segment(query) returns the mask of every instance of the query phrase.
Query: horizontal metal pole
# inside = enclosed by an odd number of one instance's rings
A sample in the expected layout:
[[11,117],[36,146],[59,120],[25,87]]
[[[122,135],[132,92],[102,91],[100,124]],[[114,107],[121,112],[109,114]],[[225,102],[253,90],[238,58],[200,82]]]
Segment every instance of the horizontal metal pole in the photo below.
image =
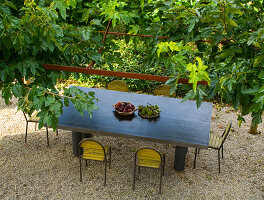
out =
[[[107,76],[111,76],[127,78],[131,78],[145,80],[157,81],[161,82],[165,82],[170,79],[169,78],[168,76],[161,76],[145,74],[132,73],[128,72],[119,72],[115,71],[101,70],[88,68],[74,67],[70,66],[66,66],[51,64],[43,64],[44,68],[50,70],[55,70],[72,72],[90,74],[103,75]],[[192,83],[189,83],[189,79],[180,78],[178,81],[178,83],[190,84]],[[198,84],[207,85],[207,82],[205,81],[199,81]]]
[[[107,32],[107,34],[118,35],[134,36],[145,37],[153,38],[154,37],[153,35],[149,35],[135,34],[122,33],[116,32]],[[210,40],[197,40],[200,42],[209,43],[213,42]],[[163,36],[159,36],[156,38],[163,39],[170,39],[170,37]],[[105,31],[99,31],[97,32],[104,33],[105,33]]]
[[[149,35],[134,34],[123,33],[115,32],[107,32],[107,34],[118,35],[123,35],[132,36],[147,37],[152,38],[155,36]],[[171,37],[159,36],[157,37],[160,39],[168,39]],[[105,33],[105,31],[98,31],[101,33]]]

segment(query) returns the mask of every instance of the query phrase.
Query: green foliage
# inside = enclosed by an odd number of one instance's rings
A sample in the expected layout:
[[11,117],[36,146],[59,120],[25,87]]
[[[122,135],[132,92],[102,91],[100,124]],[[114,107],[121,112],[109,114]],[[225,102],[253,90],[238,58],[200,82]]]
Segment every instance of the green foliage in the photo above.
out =
[[[13,10],[17,11],[16,6],[7,0],[0,4],[0,35],[1,39],[0,44],[0,72],[1,76],[0,81],[0,89],[7,104],[13,95],[19,99],[18,104],[18,108],[30,114],[35,110],[40,111],[38,115],[40,118],[39,129],[46,123],[55,129],[58,123],[58,118],[63,112],[63,97],[65,106],[69,106],[69,99],[79,112],[87,111],[91,114],[92,110],[96,109],[94,102],[96,99],[94,93],[86,94],[76,88],[56,88],[57,79],[61,77],[60,72],[47,71],[41,66],[45,63],[58,63],[68,65],[76,65],[89,59],[98,60],[101,58],[92,49],[87,47],[93,45],[97,45],[97,41],[93,40],[91,41],[89,35],[92,31],[92,27],[77,27],[65,23],[67,16],[67,10],[75,6],[75,1],[70,1],[58,0],[52,2],[50,5],[45,7],[37,4],[33,1],[25,1],[25,7],[21,8],[18,14],[20,18],[12,14]],[[67,78],[70,74],[64,73],[63,77]],[[30,83],[25,83],[26,79]],[[60,90],[64,94],[59,94]]]
[[[181,77],[185,79],[189,77],[193,87],[186,95],[184,99],[196,99],[198,107],[204,98],[211,99],[218,96],[241,111],[238,120],[243,121],[243,115],[251,113],[254,124],[261,123],[261,116],[264,110],[263,88],[264,82],[263,58],[264,42],[264,17],[263,0],[200,1],[174,0],[138,0],[134,1],[122,0],[99,1],[65,0],[48,1],[38,0],[25,0],[24,5],[19,1],[12,1],[0,0],[0,88],[6,104],[13,95],[20,99],[22,109],[32,105],[29,110],[40,110],[44,112],[40,116],[43,122],[51,124],[54,128],[57,123],[57,118],[62,112],[62,106],[68,105],[70,100],[80,112],[94,108],[93,100],[95,100],[93,95],[88,95],[85,104],[81,99],[74,101],[80,94],[74,91],[64,92],[64,101],[56,86],[58,79],[67,79],[71,74],[43,70],[42,64],[47,63],[76,66],[95,60],[97,68],[121,71],[136,72],[163,75],[170,75],[171,79],[166,83],[172,86],[172,92],[178,88],[177,80]],[[155,36],[146,38],[108,35],[102,55],[97,54],[103,35],[96,31],[105,29],[110,19],[112,21],[111,31],[150,35]],[[126,80],[129,84],[138,88],[148,87],[145,81],[137,80]],[[102,80],[110,82],[113,77],[103,78],[91,75],[90,79],[95,82]],[[205,87],[195,84],[200,80],[210,81],[210,86]],[[169,40],[158,39],[158,36],[169,36]],[[32,81],[29,85],[25,84],[24,79]],[[40,104],[44,107],[38,107],[36,103]],[[33,96],[41,101],[34,100]],[[66,87],[61,89],[67,91]],[[122,53],[122,49],[127,48]],[[76,78],[80,76],[75,74]]]
[[171,41],[169,42],[162,42],[157,45],[156,45],[158,49],[157,48],[157,53],[158,57],[160,57],[160,53],[165,52],[169,52],[170,49],[171,52],[176,51],[180,51],[180,49],[177,45],[177,43]]
[[[171,36],[172,41],[183,40],[186,45],[191,42],[195,42],[194,53],[187,52],[187,54],[178,53],[174,56],[180,59],[173,59],[174,61],[181,60],[178,64],[167,63],[175,68],[169,84],[176,85],[178,74],[182,77],[186,75],[183,68],[178,67],[185,65],[191,72],[190,81],[195,82],[202,79],[207,80],[211,79],[211,83],[209,87],[205,88],[200,86],[196,88],[194,83],[193,91],[186,94],[184,100],[191,99],[196,99],[197,104],[205,97],[211,99],[218,95],[224,100],[232,105],[236,109],[240,109],[241,113],[237,120],[244,121],[243,116],[247,114],[251,113],[253,118],[253,123],[257,124],[262,122],[261,116],[264,110],[261,88],[264,84],[263,79],[264,70],[263,69],[263,38],[263,23],[264,18],[263,1],[234,1],[196,1],[191,4],[185,3],[174,4],[172,8],[166,10],[166,14],[163,14],[163,28],[164,32]],[[208,74],[204,74],[201,76],[193,72],[198,72],[196,64],[186,64],[193,61],[196,57],[200,57],[207,69]],[[167,59],[172,55],[166,55]],[[164,51],[170,52],[170,50],[166,49]]]
[[[203,65],[203,63],[200,57],[196,57],[197,64],[191,64],[193,63],[186,64],[185,60],[189,59],[185,55],[185,54],[180,51],[183,50],[190,50],[191,49],[181,44],[180,43],[177,47],[177,43],[170,41],[169,43],[167,42],[161,42],[156,46],[158,47],[157,52],[158,57],[160,57],[160,53],[162,52],[166,52],[171,62],[165,64],[171,64],[173,69],[175,69],[172,71],[176,74],[182,74],[187,72],[185,71],[190,71],[189,78],[189,83],[193,83],[193,89],[196,94],[196,90],[198,81],[205,80],[210,84],[210,79],[208,73],[204,70],[208,67],[205,65]],[[181,52],[174,55],[171,54],[175,51],[176,52]],[[177,64],[182,66],[181,68],[177,67]],[[174,78],[172,79],[175,79],[175,84],[177,84],[176,80],[179,80]],[[173,81],[168,81],[167,84],[172,82]]]
[[[112,43],[111,49],[104,53],[102,57],[101,64],[96,66],[97,69],[117,71],[121,71],[137,73],[144,74],[148,74],[165,76],[169,76],[171,73],[170,69],[168,69],[163,65],[155,67],[152,65],[148,65],[143,62],[146,55],[145,53],[146,49],[146,45],[140,41],[137,45],[135,48],[132,41],[126,44],[125,40],[121,38],[119,40],[118,38]],[[71,76],[71,78],[77,80],[80,84],[94,86],[94,85],[106,87],[109,82],[116,79],[121,79],[126,82],[130,89],[136,91],[140,91],[152,93],[156,86],[160,85],[160,82],[134,79],[125,78],[109,77],[105,76],[93,75],[82,74],[79,76]]]
[[204,80],[208,82],[208,85],[210,85],[210,81],[209,74],[204,70],[209,67],[205,65],[203,65],[201,58],[197,57],[196,58],[197,64],[195,63],[196,64],[189,63],[186,68],[187,71],[190,71],[189,79],[189,83],[192,83],[193,85],[193,89],[195,94],[196,92],[196,90],[198,81],[200,81]]

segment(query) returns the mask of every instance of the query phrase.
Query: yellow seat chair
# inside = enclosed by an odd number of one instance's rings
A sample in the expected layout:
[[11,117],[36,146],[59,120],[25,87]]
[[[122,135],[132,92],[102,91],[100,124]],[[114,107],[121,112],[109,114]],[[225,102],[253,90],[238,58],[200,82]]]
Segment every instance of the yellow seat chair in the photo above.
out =
[[138,166],[138,171],[140,174],[140,168],[142,167],[155,168],[160,170],[160,182],[159,193],[161,193],[162,177],[163,175],[164,177],[165,159],[165,155],[160,153],[159,151],[153,148],[145,147],[139,149],[135,152],[134,167],[133,188],[134,191],[135,189],[136,173],[136,169]]
[[[27,139],[28,127],[28,123],[31,122],[35,123],[35,131],[37,130],[37,126],[39,119],[39,117],[37,117],[38,112],[36,111],[32,113],[31,116],[27,115],[24,111],[23,113],[26,121],[26,125],[25,140],[26,145],[27,143]],[[48,128],[46,125],[47,141],[47,147],[49,147],[49,141],[48,132]],[[58,129],[56,129],[56,135],[58,135]]]
[[[230,120],[227,125],[221,137],[211,133],[209,137],[209,143],[208,147],[213,149],[218,150],[218,168],[220,174],[220,151],[222,148],[222,160],[223,158],[223,150],[224,152],[223,146],[226,139],[230,131],[232,126],[232,122]],[[199,149],[195,149],[195,155],[194,164],[194,168],[196,168],[196,163],[197,153],[199,153]]]
[[121,91],[125,92],[129,92],[129,89],[127,85],[124,81],[120,80],[115,80],[111,82],[110,82],[107,87],[108,90]]
[[[84,139],[79,143],[79,147],[80,171],[80,180],[82,183],[82,167],[81,169],[82,160],[86,160],[86,167],[87,165],[87,160],[91,160],[100,161],[104,162],[105,166],[105,172],[104,187],[106,184],[106,177],[107,163],[109,163],[109,168],[111,168],[111,147],[106,147],[102,145],[97,141],[92,139],[90,139],[86,138],[88,139]],[[107,158],[108,155],[108,160]]]
[[157,86],[154,91],[153,93],[154,95],[163,96],[168,96],[175,97],[176,95],[176,93],[174,93],[171,95],[170,96],[170,91],[171,87],[169,85],[163,84],[158,86]]

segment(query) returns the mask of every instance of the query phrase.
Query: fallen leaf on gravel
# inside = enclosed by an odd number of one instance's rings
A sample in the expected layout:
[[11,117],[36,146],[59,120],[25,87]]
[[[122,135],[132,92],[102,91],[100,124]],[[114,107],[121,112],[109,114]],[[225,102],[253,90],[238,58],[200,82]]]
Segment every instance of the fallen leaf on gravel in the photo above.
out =
[[212,178],[212,176],[208,174],[206,174],[206,176],[210,181]]

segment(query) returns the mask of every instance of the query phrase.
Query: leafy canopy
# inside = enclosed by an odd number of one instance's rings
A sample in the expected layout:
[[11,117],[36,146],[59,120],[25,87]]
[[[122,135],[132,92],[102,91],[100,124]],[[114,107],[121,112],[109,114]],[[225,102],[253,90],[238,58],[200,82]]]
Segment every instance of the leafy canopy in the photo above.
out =
[[[48,71],[43,69],[42,64],[47,63],[76,66],[94,60],[99,65],[106,65],[110,66],[120,58],[117,52],[111,53],[118,47],[117,42],[121,37],[109,35],[102,56],[98,52],[103,36],[97,30],[105,30],[108,21],[112,20],[111,31],[153,35],[154,38],[125,37],[125,42],[134,44],[136,53],[140,43],[143,50],[139,52],[144,58],[143,65],[166,69],[170,72],[171,79],[166,83],[172,86],[172,92],[178,88],[177,80],[181,77],[188,77],[193,86],[183,100],[196,99],[198,107],[204,98],[209,99],[219,96],[241,112],[238,118],[242,123],[244,115],[252,113],[254,125],[262,122],[261,118],[264,108],[264,72],[263,67],[264,53],[264,27],[263,0],[225,0],[213,1],[205,0],[201,1],[191,0],[139,0],[133,1],[123,0],[119,1],[115,0],[105,1],[59,0],[49,1],[37,0],[15,1],[0,0],[0,89],[7,104],[12,96],[19,97],[19,108],[30,113],[34,110],[40,110],[39,116],[41,120],[40,127],[45,123],[55,128],[58,122],[58,118],[62,113],[62,107],[68,105],[70,101],[81,113],[86,110],[91,113],[95,108],[96,94],[85,94],[76,88],[56,88],[58,79],[67,79],[70,74],[65,72]],[[206,80],[210,85],[206,87],[195,84],[200,80]],[[158,36],[169,36],[169,40],[158,39]]]

